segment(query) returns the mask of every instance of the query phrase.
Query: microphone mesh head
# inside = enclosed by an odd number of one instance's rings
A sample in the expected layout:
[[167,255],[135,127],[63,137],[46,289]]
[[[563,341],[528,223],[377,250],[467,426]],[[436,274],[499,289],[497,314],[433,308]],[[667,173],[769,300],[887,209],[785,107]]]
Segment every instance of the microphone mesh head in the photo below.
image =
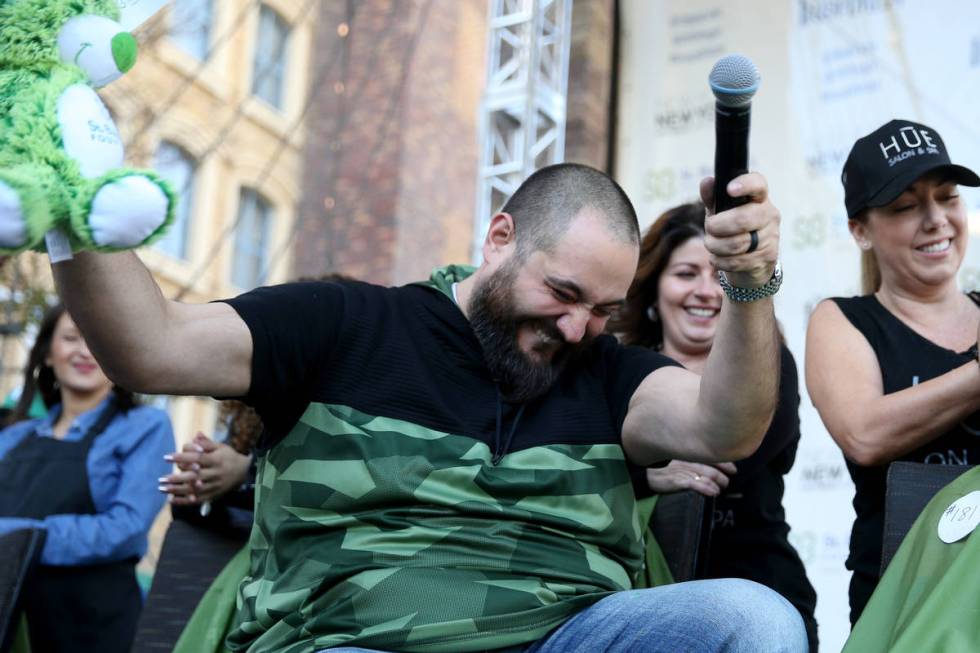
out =
[[760,74],[754,63],[744,55],[732,54],[724,57],[717,61],[709,75],[709,84],[719,104],[729,107],[741,107],[749,104],[757,89],[760,81]]

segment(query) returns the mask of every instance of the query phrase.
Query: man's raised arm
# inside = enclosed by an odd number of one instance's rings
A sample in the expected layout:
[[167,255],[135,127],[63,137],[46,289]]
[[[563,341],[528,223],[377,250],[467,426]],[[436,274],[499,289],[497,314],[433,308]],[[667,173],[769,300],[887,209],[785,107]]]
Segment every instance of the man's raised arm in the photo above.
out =
[[[761,442],[776,407],[779,379],[779,343],[771,294],[778,285],[774,270],[778,256],[779,213],[768,200],[768,189],[761,175],[751,173],[735,179],[728,188],[731,197],[749,196],[749,203],[707,218],[705,242],[715,268],[724,270],[732,287],[725,294],[740,296],[747,301],[724,300],[716,335],[702,377],[681,368],[662,367],[649,375],[634,392],[623,428],[623,444],[632,461],[642,465],[673,458],[705,462],[718,462],[742,459],[752,454]],[[705,206],[712,206],[711,181],[706,179],[701,188]]]
[[252,346],[251,336],[245,323],[229,305],[222,303],[198,305],[184,304],[166,299],[142,262],[131,252],[104,254],[80,252],[73,259],[51,265],[60,295],[100,364],[113,381],[133,391],[152,393],[236,396],[245,394],[249,387]]

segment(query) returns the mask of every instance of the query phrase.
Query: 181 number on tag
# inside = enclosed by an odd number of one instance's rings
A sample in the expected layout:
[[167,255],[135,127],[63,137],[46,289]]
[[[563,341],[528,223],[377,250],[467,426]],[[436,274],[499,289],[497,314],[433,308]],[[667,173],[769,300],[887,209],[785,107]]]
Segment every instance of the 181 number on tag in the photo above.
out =
[[938,536],[943,542],[952,543],[964,538],[970,534],[980,523],[980,491],[974,491],[958,499],[951,504],[939,519],[938,528]]

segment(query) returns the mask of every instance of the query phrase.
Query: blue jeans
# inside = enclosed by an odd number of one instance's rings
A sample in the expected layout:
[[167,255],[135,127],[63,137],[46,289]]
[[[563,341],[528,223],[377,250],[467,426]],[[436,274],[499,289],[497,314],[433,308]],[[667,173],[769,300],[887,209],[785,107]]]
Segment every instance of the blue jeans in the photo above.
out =
[[[687,582],[648,589],[618,592],[605,598],[570,618],[544,638],[522,647],[511,647],[488,653],[508,653],[520,651],[527,653],[806,653],[808,648],[805,630],[800,615],[790,603],[772,590],[751,581],[735,579],[722,579]],[[374,650],[353,647],[328,648],[322,653],[367,653]]]

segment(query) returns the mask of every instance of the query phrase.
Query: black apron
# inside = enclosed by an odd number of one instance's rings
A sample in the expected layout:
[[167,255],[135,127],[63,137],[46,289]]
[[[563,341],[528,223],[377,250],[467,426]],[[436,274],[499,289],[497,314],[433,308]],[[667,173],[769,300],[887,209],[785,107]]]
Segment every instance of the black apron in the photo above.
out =
[[[79,652],[128,653],[132,645],[142,600],[135,574],[136,558],[111,563],[80,566],[37,566],[25,587],[24,606],[27,616],[32,650],[41,653]],[[93,442],[105,429],[119,411],[111,398],[104,411],[81,440],[69,442],[33,434],[25,438],[0,461],[0,516],[39,519],[58,514],[95,514],[87,470],[87,458]]]

